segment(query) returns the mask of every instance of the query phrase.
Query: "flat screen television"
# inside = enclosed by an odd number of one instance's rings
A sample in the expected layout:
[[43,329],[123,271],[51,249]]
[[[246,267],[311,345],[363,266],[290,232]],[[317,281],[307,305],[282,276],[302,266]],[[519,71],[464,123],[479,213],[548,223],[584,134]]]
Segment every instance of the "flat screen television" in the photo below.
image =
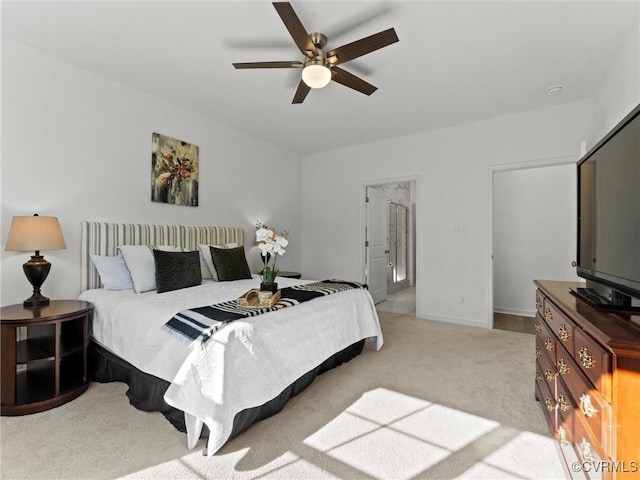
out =
[[586,287],[575,292],[593,304],[605,308],[640,309],[640,105],[639,105],[586,154],[577,164],[578,182],[577,274],[587,280]]

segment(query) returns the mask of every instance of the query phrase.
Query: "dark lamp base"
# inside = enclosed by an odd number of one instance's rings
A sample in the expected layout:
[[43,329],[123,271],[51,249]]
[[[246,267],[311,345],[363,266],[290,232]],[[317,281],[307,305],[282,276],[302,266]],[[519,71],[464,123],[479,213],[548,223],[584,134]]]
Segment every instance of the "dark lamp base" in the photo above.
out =
[[32,296],[25,300],[24,299],[23,305],[26,306],[38,306],[47,305],[51,302],[49,298],[44,296],[38,292],[39,293],[34,293]]
[[48,275],[51,267],[51,264],[40,255],[38,251],[36,251],[29,261],[23,264],[23,270],[28,280],[33,287],[33,295],[27,299],[23,303],[24,306],[39,306],[49,304],[50,300],[41,294],[41,287]]

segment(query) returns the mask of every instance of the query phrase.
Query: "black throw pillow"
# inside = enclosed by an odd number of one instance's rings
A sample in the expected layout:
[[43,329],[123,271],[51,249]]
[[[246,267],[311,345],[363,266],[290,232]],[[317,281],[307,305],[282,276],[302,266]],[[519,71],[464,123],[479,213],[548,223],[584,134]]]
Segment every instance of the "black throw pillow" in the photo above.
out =
[[218,281],[229,281],[252,278],[251,272],[247,263],[243,245],[236,248],[219,248],[210,246],[212,260],[218,276]]
[[179,252],[172,252],[153,249],[156,284],[157,293],[161,293],[198,285],[202,282],[199,251]]

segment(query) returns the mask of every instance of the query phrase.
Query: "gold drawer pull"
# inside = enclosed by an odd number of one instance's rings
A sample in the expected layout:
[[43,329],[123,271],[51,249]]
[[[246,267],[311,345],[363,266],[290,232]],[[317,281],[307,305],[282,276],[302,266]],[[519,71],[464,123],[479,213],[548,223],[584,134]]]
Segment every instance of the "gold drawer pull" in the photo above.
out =
[[536,302],[536,307],[537,309],[541,309],[543,305],[541,300],[537,299]]
[[536,371],[536,373],[535,378],[536,382],[541,382],[543,380],[543,376],[539,373],[541,372]]
[[598,460],[593,454],[591,450],[591,446],[584,437],[582,441],[579,445],[581,454],[583,460],[592,464]]
[[567,341],[568,340],[570,335],[565,324],[562,324],[558,330],[558,334],[559,338],[563,341]]
[[547,309],[544,314],[545,321],[546,320],[553,320],[553,314],[550,309]]
[[548,382],[553,382],[555,376],[552,372],[551,369],[547,369],[545,372],[545,376]]
[[541,347],[536,347],[536,355],[538,358],[542,357],[543,353],[541,349],[539,348]]
[[545,338],[544,344],[547,351],[552,351],[554,347],[553,340],[552,342],[551,338],[547,338],[546,340]]
[[536,322],[534,326],[537,333],[541,332],[542,328],[540,322],[536,321]]
[[588,348],[584,346],[579,349],[579,356],[582,364],[584,368],[590,368],[594,366],[595,362],[595,361],[589,352]]
[[570,407],[570,406],[564,394],[560,394],[558,397],[558,404],[560,409],[564,412],[568,411]]
[[545,404],[548,411],[553,411],[555,408],[555,404],[551,398],[549,397],[548,396],[545,400]]
[[567,366],[566,361],[563,357],[562,357],[558,359],[557,364],[557,368],[560,374],[564,375],[568,373],[569,371],[569,367]]
[[558,428],[557,434],[557,438],[560,444],[564,447],[569,443],[566,436],[566,432],[564,428],[562,426]]
[[591,402],[590,397],[587,393],[583,393],[580,397],[580,408],[582,412],[586,417],[590,418],[599,411],[595,408],[594,408]]

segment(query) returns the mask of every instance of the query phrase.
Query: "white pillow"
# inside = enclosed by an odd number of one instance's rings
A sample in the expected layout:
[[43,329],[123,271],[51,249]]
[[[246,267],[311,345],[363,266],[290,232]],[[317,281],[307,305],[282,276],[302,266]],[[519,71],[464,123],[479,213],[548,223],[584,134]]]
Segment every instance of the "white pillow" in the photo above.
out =
[[217,245],[200,244],[198,247],[200,251],[201,271],[203,279],[208,278],[218,281],[218,277],[217,272],[214,266],[209,246],[212,246],[218,248],[226,248],[226,249],[239,247],[239,244],[234,242],[225,244]]
[[123,257],[132,279],[134,289],[136,293],[142,293],[156,289],[155,268],[155,264],[152,249],[178,252],[182,251],[182,247],[166,245],[159,246],[137,245],[123,245],[118,247]]
[[122,256],[109,256],[89,255],[97,270],[104,288],[110,290],[133,290],[134,286],[128,269]]

